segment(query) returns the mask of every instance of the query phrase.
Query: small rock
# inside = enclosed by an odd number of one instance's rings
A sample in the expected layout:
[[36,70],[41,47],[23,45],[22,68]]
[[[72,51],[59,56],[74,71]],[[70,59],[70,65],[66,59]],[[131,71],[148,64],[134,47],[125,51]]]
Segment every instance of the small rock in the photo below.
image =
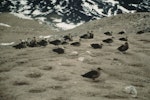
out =
[[72,51],[71,54],[73,56],[77,56],[79,53],[76,51]]
[[137,91],[135,87],[136,86],[129,85],[131,86],[127,86],[124,88],[124,92],[129,93],[127,94],[131,94],[131,96],[135,98],[136,96],[137,98]]
[[83,57],[79,57],[78,60],[82,62],[83,62],[85,58]]
[[89,54],[92,54],[91,51],[85,51]]

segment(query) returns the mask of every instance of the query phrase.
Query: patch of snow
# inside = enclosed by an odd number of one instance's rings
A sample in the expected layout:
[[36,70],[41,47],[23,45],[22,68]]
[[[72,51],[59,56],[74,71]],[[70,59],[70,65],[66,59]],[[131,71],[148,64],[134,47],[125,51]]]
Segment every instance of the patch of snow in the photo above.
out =
[[30,14],[32,12],[30,10],[26,10],[22,13],[25,14]]
[[62,19],[51,18],[53,21],[54,22],[58,23],[62,22]]
[[108,17],[112,16],[111,10],[113,9],[111,7],[108,11]]
[[83,57],[79,57],[78,60],[82,62],[83,62],[85,58]]
[[43,14],[38,10],[33,10],[35,11],[31,14],[38,15]]
[[99,5],[94,5],[93,8],[97,13],[98,11],[98,14],[105,16],[106,16],[103,12],[102,14],[103,9],[99,9],[98,6]]
[[103,1],[112,3],[113,7],[115,4],[119,4],[119,2],[114,0],[105,0]]
[[25,16],[24,14],[11,12],[10,14],[14,14],[13,15],[23,19],[27,19],[31,20],[33,19],[29,16]]
[[39,24],[41,24],[45,23],[46,18],[44,17],[38,17],[34,19],[38,20]]
[[10,25],[2,23],[0,23],[0,26],[11,27]]
[[74,56],[78,55],[78,52],[77,51],[73,51],[72,50],[71,55]]
[[116,6],[124,12],[127,13],[134,13],[136,11],[132,11],[128,10],[125,8],[121,6],[118,5]]
[[58,23],[57,22],[56,27],[60,28],[64,30],[67,30],[72,29],[82,24],[83,24],[83,22],[76,24],[70,23],[68,24],[64,22],[60,23]]
[[15,42],[10,42],[12,43],[0,43],[0,45],[5,46],[13,45]]
[[99,14],[105,16],[107,16],[101,12],[103,12],[103,9],[100,9],[98,6],[98,5],[91,1],[93,5],[89,4],[90,3],[84,2],[82,5],[83,9],[85,12],[80,11],[83,13],[86,13],[87,15],[92,16],[91,13],[94,13],[95,15]]
[[52,37],[52,35],[44,36],[40,35],[39,38],[41,38],[48,39],[48,38]]
[[92,54],[91,51],[85,51],[89,54]]
[[38,17],[34,19],[37,19],[44,22],[46,19],[45,17]]
[[56,5],[55,8],[57,11],[57,13],[62,12],[64,11],[62,10],[66,7],[62,7],[61,5]]
[[55,2],[56,4],[56,0],[55,0],[50,1],[54,4]]
[[26,5],[27,4],[27,0],[20,0],[20,2],[22,5]]
[[134,7],[138,7],[138,5],[136,4],[129,4],[129,5]]

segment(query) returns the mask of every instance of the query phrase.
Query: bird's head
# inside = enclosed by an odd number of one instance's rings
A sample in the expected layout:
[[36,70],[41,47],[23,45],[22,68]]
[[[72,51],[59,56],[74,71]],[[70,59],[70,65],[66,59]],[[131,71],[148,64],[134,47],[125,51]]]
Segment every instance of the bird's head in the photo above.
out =
[[125,45],[128,45],[128,42],[125,42]]
[[104,70],[99,67],[96,69],[100,71],[100,70]]

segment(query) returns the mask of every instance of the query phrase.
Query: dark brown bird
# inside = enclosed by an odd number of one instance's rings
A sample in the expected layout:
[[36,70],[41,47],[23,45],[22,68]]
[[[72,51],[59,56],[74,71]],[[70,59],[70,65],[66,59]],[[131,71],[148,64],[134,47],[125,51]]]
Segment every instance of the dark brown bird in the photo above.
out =
[[64,53],[64,49],[59,47],[54,49],[51,51],[58,53],[59,54],[63,54]]
[[124,42],[126,43],[117,48],[118,50],[124,53],[125,53],[125,50],[126,52],[129,48],[129,46],[128,42]]
[[88,34],[82,34],[84,35],[80,36],[80,38],[87,39],[89,38]]
[[62,41],[61,44],[61,45],[65,45],[70,44],[66,41]]
[[80,46],[81,45],[80,42],[74,42],[69,45],[77,46]]
[[103,44],[94,43],[90,45],[92,46],[91,47],[95,49],[101,49],[103,45]]
[[135,34],[143,34],[144,32],[144,30],[140,30],[142,31],[139,31]]
[[91,33],[87,33],[89,34],[89,39],[93,39],[94,37],[93,31],[89,32]]
[[112,36],[112,32],[106,32],[103,34],[110,36]]
[[118,39],[121,41],[128,41],[128,38],[126,36],[125,38],[123,37]]
[[80,36],[80,38],[85,39],[93,39],[94,37],[93,31],[89,32],[88,30],[87,34],[82,34],[84,35]]
[[73,41],[73,37],[69,32],[69,35],[66,35],[63,37],[65,41],[69,40],[67,41]]
[[117,34],[121,34],[121,35],[126,33],[124,32],[126,31],[121,31]]
[[43,39],[38,42],[36,43],[40,46],[47,46],[48,45],[48,41],[45,39]]
[[79,42],[74,42],[69,45],[77,46],[80,46],[81,45],[80,40],[81,42],[81,38],[80,37]]
[[40,45],[38,45],[36,37],[33,37],[33,38],[30,42],[28,46],[31,47],[38,47]]
[[49,43],[55,45],[60,45],[61,43],[61,41],[59,40],[52,40],[54,41],[50,41]]
[[113,41],[113,39],[111,38],[107,38],[109,39],[101,40],[105,43],[112,43]]
[[80,76],[87,78],[92,79],[94,80],[100,76],[100,71],[103,69],[99,68],[95,69],[97,70],[92,70]]
[[26,42],[25,42],[21,40],[20,39],[21,42],[13,46],[15,49],[22,49],[27,47]]

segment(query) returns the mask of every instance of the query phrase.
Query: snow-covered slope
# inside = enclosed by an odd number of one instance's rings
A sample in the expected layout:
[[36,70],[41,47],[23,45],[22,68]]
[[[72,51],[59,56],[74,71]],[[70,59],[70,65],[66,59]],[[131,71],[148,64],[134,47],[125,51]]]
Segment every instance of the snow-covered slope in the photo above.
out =
[[12,27],[11,26],[3,23],[0,23],[0,26],[8,27]]
[[[0,5],[0,12],[10,12],[18,16],[25,16],[22,18],[31,18],[36,19],[54,26],[63,28],[64,29],[68,29],[73,28],[85,22],[92,20],[110,16],[122,13],[132,13],[138,11],[150,11],[150,1],[148,0],[1,0]],[[68,26],[69,24],[69,28]]]

